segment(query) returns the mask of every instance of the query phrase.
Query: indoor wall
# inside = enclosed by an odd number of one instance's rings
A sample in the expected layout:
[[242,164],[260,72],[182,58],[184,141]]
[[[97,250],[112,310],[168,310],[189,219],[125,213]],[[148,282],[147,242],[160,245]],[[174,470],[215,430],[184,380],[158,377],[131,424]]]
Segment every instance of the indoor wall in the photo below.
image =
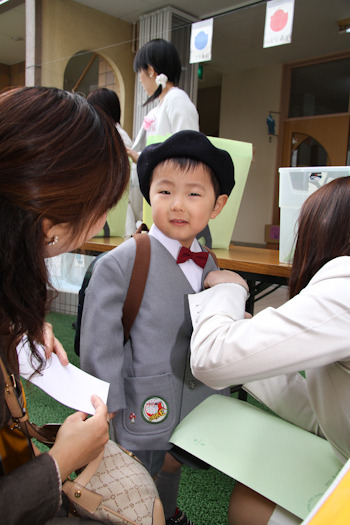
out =
[[5,89],[9,87],[16,87],[25,85],[25,62],[21,62],[13,65],[0,64],[0,90]]
[[132,129],[135,76],[133,70],[133,62],[134,56],[131,49],[132,37],[132,24],[123,21],[77,3],[70,0],[43,0],[42,11],[42,70],[41,85],[63,88],[63,82],[65,69],[70,58],[77,53],[84,51],[95,51],[111,64],[121,87],[121,95],[122,125],[131,136]]
[[270,111],[276,123],[275,133],[278,134],[279,125],[280,89],[282,78],[282,65],[267,68],[243,71],[237,74],[224,75],[222,82],[220,122],[219,136],[222,137],[252,143],[254,154],[232,238],[233,242],[265,245],[265,224],[271,224],[274,193],[274,186],[277,168],[276,169],[277,136],[269,137],[266,121]]

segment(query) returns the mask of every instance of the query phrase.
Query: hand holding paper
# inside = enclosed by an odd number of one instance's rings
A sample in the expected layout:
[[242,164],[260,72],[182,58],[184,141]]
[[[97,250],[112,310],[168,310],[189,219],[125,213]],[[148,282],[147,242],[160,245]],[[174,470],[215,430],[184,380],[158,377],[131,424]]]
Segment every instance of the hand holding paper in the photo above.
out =
[[[45,367],[40,374],[36,373],[31,377],[34,372],[30,359],[30,351],[27,342],[23,341],[18,346],[17,351],[18,355],[20,375],[39,387],[49,395],[61,403],[69,407],[92,415],[96,412],[91,401],[92,394],[99,396],[106,404],[109,390],[109,384],[86,373],[73,365],[62,366],[57,356],[53,353],[47,361]],[[37,347],[44,359],[45,357],[43,347]]]

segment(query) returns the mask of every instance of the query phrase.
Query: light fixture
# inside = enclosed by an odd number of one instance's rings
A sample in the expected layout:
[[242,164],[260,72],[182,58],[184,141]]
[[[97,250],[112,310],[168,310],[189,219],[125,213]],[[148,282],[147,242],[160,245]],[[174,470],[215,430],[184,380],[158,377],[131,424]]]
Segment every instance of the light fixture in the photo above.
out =
[[344,19],[338,20],[339,32],[340,33],[350,33],[350,17]]

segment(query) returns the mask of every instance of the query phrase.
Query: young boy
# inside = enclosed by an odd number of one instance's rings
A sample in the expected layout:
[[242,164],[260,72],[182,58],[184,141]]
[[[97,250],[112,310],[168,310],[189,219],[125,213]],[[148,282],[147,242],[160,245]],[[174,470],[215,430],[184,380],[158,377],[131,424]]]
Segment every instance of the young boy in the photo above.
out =
[[[182,464],[168,454],[164,465],[165,453],[173,448],[168,440],[177,424],[196,406],[207,397],[218,392],[210,389],[193,377],[189,365],[190,343],[192,329],[188,306],[187,295],[202,290],[204,279],[208,272],[217,268],[212,256],[197,242],[196,236],[223,208],[234,185],[234,169],[230,154],[217,148],[201,133],[193,131],[180,131],[162,143],[149,146],[140,155],[137,166],[141,192],[152,209],[153,224],[149,232],[151,247],[150,267],[141,306],[130,333],[130,338],[125,345],[121,320],[123,307],[130,280],[136,249],[132,238],[107,254],[96,263],[86,294],[83,313],[81,337],[81,365],[84,370],[110,383],[108,410],[117,413],[112,420],[116,441],[137,455],[153,475],[158,475],[156,483],[162,500],[168,524],[190,524],[184,514],[175,508]],[[196,262],[187,256],[189,248],[200,259]],[[187,254],[182,255],[183,249],[187,249]]]

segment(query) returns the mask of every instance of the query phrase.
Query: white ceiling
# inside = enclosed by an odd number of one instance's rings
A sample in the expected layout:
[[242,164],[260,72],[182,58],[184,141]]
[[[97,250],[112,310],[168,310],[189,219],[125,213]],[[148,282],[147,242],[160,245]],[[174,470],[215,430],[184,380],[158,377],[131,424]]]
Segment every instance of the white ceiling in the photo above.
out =
[[[337,20],[350,17],[350,0],[295,0],[295,5],[292,44],[263,49],[263,41],[266,1],[260,0],[177,0],[74,0],[79,3],[129,22],[135,22],[142,15],[169,5],[201,19],[214,16],[214,27],[212,61],[206,64],[206,69],[217,75],[230,72],[291,62],[350,50],[350,34],[339,34]],[[0,63],[12,64],[25,60],[25,48],[24,41],[15,41],[11,37],[25,37],[25,9],[23,0],[10,0],[0,6]]]

